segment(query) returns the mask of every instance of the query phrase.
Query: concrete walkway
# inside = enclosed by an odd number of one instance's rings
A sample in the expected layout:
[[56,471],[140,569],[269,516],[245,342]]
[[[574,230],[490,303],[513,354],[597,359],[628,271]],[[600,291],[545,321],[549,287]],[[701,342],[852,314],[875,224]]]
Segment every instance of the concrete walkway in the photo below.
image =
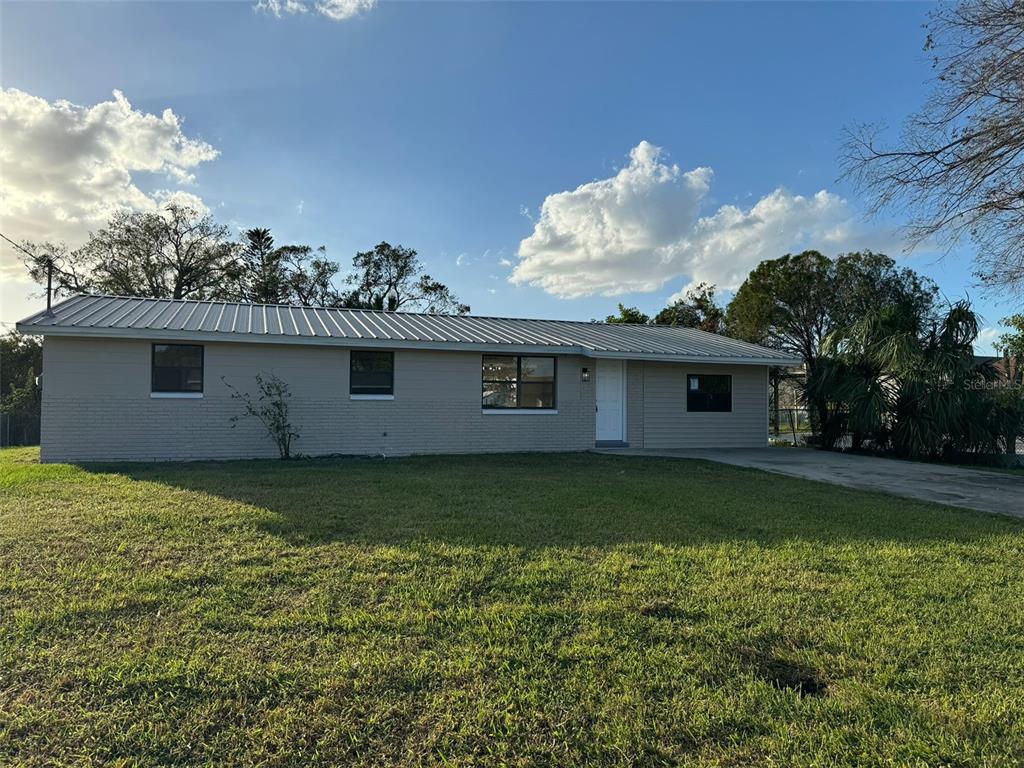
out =
[[606,454],[654,456],[699,459],[752,468],[780,474],[867,490],[883,492],[905,497],[1000,514],[1024,517],[1024,473],[1019,477],[1008,473],[984,471],[957,467],[793,448],[677,450],[651,450],[626,448],[600,450]]

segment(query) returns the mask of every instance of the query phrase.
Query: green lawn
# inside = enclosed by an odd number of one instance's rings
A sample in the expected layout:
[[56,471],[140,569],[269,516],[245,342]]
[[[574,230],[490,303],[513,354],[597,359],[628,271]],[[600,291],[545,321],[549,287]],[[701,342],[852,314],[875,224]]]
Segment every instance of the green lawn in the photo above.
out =
[[102,466],[38,465],[34,450],[0,452],[0,765],[399,765],[1004,766],[1024,762],[1024,522],[700,462],[597,455],[543,455]]

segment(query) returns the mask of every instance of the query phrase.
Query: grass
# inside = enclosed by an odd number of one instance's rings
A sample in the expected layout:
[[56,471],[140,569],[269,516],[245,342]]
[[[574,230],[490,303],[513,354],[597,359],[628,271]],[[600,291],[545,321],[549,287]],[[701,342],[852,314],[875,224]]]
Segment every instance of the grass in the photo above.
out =
[[0,764],[49,766],[134,765],[308,766],[369,765],[999,766],[1021,764],[1024,751],[1024,523],[1017,521],[702,462],[598,455],[512,456],[101,466],[38,465],[33,450],[0,452]]

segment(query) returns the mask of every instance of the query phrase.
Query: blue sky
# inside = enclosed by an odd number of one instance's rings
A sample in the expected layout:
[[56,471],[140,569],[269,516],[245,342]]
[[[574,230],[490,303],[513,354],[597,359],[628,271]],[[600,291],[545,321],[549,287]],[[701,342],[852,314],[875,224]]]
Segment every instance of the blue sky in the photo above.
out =
[[[196,196],[222,221],[235,227],[270,226],[278,241],[322,245],[340,262],[383,239],[416,248],[434,276],[449,284],[479,314],[568,318],[604,317],[620,301],[653,312],[695,278],[731,282],[760,258],[815,245],[828,253],[872,245],[898,255],[893,219],[863,221],[863,202],[836,177],[842,128],[861,120],[897,124],[926,97],[930,68],[922,49],[927,4],[472,3],[382,3],[338,22],[314,11],[276,16],[243,2],[2,3],[2,84],[52,104],[61,99],[85,109],[111,100],[116,88],[137,112],[158,116],[172,109],[184,137],[216,149],[216,157],[181,164],[191,182],[131,165],[131,183],[147,196],[172,187]],[[971,276],[969,247],[942,260],[923,252],[904,261],[934,278],[951,298],[971,294],[990,328],[1012,309],[983,298]],[[31,308],[5,250],[2,320],[10,322]],[[17,239],[38,235],[39,221],[7,209],[2,230]],[[59,152],[61,144],[26,138],[26,152]],[[770,238],[751,228],[763,210]]]

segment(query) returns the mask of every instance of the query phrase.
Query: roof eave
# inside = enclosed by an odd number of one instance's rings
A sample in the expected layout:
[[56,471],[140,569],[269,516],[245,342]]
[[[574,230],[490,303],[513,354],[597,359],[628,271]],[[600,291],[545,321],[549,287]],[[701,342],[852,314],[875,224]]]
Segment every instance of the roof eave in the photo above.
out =
[[503,343],[392,340],[365,338],[343,338],[328,336],[290,336],[256,333],[232,333],[154,329],[135,329],[95,327],[73,328],[50,325],[29,324],[23,321],[15,325],[19,332],[29,334],[84,338],[113,338],[158,341],[195,341],[229,343],[256,343],[282,345],[361,347],[381,349],[412,349],[493,353],[544,354],[576,355],[594,359],[607,359],[745,365],[791,366],[800,364],[799,359],[783,357],[705,355],[685,355],[649,352],[628,352],[595,350],[575,345],[555,345]]

